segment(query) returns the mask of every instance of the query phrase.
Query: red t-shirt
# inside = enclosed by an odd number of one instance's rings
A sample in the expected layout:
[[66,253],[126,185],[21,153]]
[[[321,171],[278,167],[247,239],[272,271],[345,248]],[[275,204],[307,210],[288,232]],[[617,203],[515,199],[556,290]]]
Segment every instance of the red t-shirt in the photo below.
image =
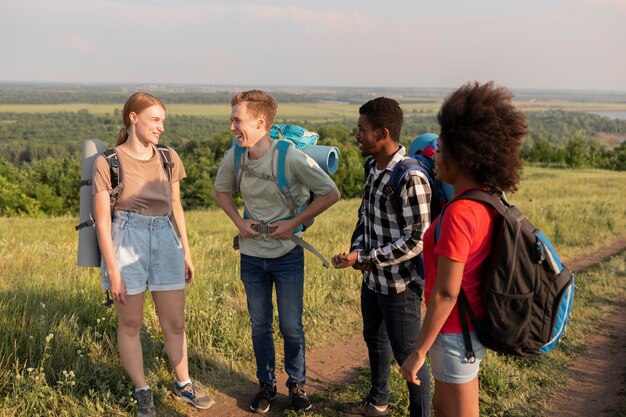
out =
[[[438,256],[441,255],[465,264],[461,285],[468,299],[474,313],[479,318],[485,314],[483,301],[482,268],[492,248],[492,239],[494,220],[498,214],[496,210],[482,203],[469,200],[457,200],[446,207],[440,230],[439,237],[436,246],[434,240],[436,227],[439,217],[432,222],[424,237],[425,293],[426,305],[432,292],[437,274]],[[439,333],[462,333],[462,329],[457,305],[456,305]],[[472,324],[468,319],[470,330],[474,328]]]

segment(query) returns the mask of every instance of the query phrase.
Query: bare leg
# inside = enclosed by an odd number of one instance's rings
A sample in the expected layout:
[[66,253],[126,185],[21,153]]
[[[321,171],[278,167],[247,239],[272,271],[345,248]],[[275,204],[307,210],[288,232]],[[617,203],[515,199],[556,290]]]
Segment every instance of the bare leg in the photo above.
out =
[[436,417],[479,417],[479,393],[478,376],[472,380],[463,384],[455,384],[445,383],[435,379],[435,389],[433,399],[433,406]]
[[173,291],[153,291],[152,295],[161,327],[164,333],[164,339],[165,350],[175,374],[177,381],[183,381],[189,378],[187,348],[184,311],[185,303],[185,294],[184,290],[177,290]]
[[144,371],[142,350],[139,331],[143,320],[143,315],[144,293],[127,296],[125,305],[115,301],[115,306],[118,317],[118,329],[117,333],[118,343],[118,347],[122,364],[136,388],[148,385],[145,378]]

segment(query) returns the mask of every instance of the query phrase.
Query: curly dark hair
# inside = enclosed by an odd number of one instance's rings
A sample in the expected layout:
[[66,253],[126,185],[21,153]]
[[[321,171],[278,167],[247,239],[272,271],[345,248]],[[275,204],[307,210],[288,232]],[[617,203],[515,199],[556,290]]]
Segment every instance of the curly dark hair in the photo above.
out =
[[401,129],[403,121],[403,112],[398,103],[398,102],[390,98],[383,97],[379,97],[369,101],[361,106],[359,110],[359,114],[366,115],[368,120],[375,129],[387,128],[390,133],[390,135],[395,142],[399,142]]
[[441,129],[441,139],[445,147],[444,158],[450,157],[458,164],[462,170],[470,174],[483,183],[510,192],[517,191],[522,165],[520,150],[522,140],[528,130],[525,116],[521,112],[516,110],[512,103],[513,93],[505,87],[495,87],[493,81],[484,84],[473,82],[467,83],[446,98],[437,116]]

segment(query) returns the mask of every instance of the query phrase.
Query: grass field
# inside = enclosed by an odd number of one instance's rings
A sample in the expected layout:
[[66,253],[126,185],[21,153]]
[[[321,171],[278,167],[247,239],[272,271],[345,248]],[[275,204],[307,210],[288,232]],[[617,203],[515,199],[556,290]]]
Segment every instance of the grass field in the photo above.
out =
[[[76,235],[73,229],[78,219],[69,216],[56,218],[0,218],[0,416],[89,416],[102,415],[125,416],[132,410],[130,397],[131,385],[120,364],[115,347],[116,318],[113,310],[102,306],[103,294],[99,288],[99,269],[75,267]],[[187,324],[192,374],[215,392],[231,389],[248,380],[254,380],[254,364],[243,287],[238,277],[238,254],[229,248],[235,229],[220,211],[203,211],[187,213],[189,236],[198,278],[187,290]],[[512,198],[552,240],[563,257],[574,257],[626,236],[626,173],[593,170],[579,171],[527,168],[521,190]],[[564,364],[584,348],[584,336],[608,313],[614,300],[623,296],[623,281],[626,271],[623,256],[578,278],[579,290],[573,324],[560,349],[540,361],[522,361],[490,355],[483,368],[481,398],[484,416],[529,416],[538,414],[541,404],[528,408],[528,398],[537,394],[544,396],[564,379]],[[354,270],[325,270],[317,258],[306,255],[305,321],[308,347],[314,348],[360,330],[359,299],[360,277]],[[148,379],[157,392],[159,410],[168,415],[180,415],[187,408],[166,395],[173,379],[163,352],[163,340],[153,308],[147,302],[142,336]],[[327,256],[347,249],[358,206],[358,200],[342,201],[321,216],[305,237]],[[358,387],[327,395],[329,403],[360,395]],[[403,398],[401,384],[394,373],[399,417]],[[329,408],[318,415],[331,416],[335,413]]]
[[[352,120],[361,104],[345,104],[337,103],[317,102],[315,103],[279,103],[277,122],[283,119],[294,120],[306,120],[312,122],[326,121],[331,122],[341,120],[345,118]],[[71,103],[67,104],[30,104],[26,105],[12,104],[0,104],[0,113],[6,112],[29,113],[76,112],[84,108],[93,114],[112,114],[116,108],[121,110],[123,104],[104,104]],[[558,109],[583,112],[622,111],[626,111],[626,104],[620,103],[578,102],[559,100],[551,101],[525,101],[515,102],[520,109],[527,111]],[[229,118],[231,108],[228,104],[166,104],[169,115],[181,115],[202,116],[214,118]],[[420,103],[402,103],[402,108],[406,114],[416,113],[429,114],[437,113],[441,104],[439,101]]]
[[[317,102],[319,103],[291,103],[279,104],[276,120],[279,121],[283,119],[296,120],[306,120],[314,122],[325,121],[331,122],[348,118],[353,119],[361,105]],[[111,114],[118,108],[121,112],[122,105],[108,104],[71,103],[71,104],[13,105],[0,104],[0,112],[33,113],[74,112],[85,109],[91,113],[100,115]],[[229,104],[166,104],[168,115],[180,115],[203,116],[213,118],[223,118],[227,119],[230,115],[231,109]],[[438,110],[440,103],[409,103],[402,106],[405,112],[409,113],[414,112],[433,113]]]

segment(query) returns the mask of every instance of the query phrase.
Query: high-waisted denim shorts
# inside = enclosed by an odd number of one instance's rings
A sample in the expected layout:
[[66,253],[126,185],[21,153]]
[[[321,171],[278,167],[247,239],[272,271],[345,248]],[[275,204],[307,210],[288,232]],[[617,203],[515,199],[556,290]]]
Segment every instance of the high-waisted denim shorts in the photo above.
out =
[[476,359],[475,363],[469,363],[466,357],[466,350],[463,335],[462,333],[450,333],[446,334],[440,333],[429,351],[430,362],[432,375],[435,379],[446,383],[455,384],[462,384],[473,380],[478,374],[480,363],[486,352],[486,348],[479,341],[475,331],[470,332],[472,344]]
[[[184,265],[184,258],[182,245],[168,216],[147,216],[125,211],[115,211],[112,223],[112,237],[116,260],[126,287],[127,295],[140,294],[146,290],[153,291],[162,291],[179,290],[185,288]],[[103,260],[101,264],[102,278],[102,288],[108,290],[111,284]]]

